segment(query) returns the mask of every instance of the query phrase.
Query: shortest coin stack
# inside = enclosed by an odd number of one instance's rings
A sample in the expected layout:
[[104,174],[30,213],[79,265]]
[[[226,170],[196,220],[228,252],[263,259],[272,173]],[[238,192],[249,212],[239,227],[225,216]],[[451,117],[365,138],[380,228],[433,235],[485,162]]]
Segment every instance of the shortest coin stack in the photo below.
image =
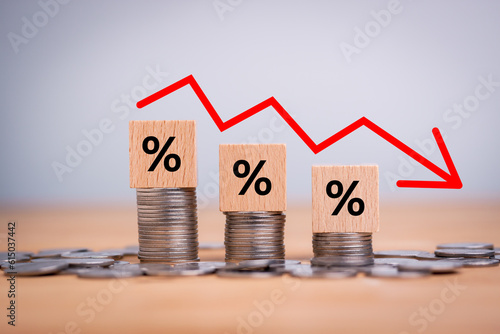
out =
[[338,266],[342,267],[349,266],[360,266],[373,265],[374,259],[372,245],[372,233],[360,233],[355,232],[351,233],[313,233],[313,247],[314,257],[311,262],[313,265],[324,266]]
[[158,188],[142,189],[137,189],[138,224],[139,240],[139,250],[138,255],[141,262],[166,263],[172,263],[198,261],[198,242],[196,188],[168,188],[162,189]]
[[226,217],[225,236],[226,262],[238,262],[244,260],[271,259],[284,259],[285,255],[284,236],[284,230],[286,215],[282,212],[263,212],[225,212]]

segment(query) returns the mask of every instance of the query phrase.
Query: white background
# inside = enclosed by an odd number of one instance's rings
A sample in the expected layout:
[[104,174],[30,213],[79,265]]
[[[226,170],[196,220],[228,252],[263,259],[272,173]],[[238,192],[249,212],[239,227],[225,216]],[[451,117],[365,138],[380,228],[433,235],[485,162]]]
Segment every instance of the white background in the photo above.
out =
[[[52,0],[43,1],[53,16],[39,14],[43,7],[37,1],[2,1],[0,5],[0,60],[1,68],[0,113],[0,202],[5,203],[40,203],[133,202],[135,194],[129,187],[128,142],[128,121],[143,119],[196,119],[198,128],[199,194],[203,205],[217,203],[216,183],[218,166],[218,147],[219,143],[270,142],[287,143],[288,195],[290,201],[310,199],[312,164],[356,164],[375,163],[380,166],[381,200],[458,199],[462,200],[499,198],[500,192],[498,144],[500,140],[499,123],[500,86],[478,105],[468,118],[446,120],[447,110],[473,96],[482,76],[500,82],[500,1],[402,1],[383,27],[375,21],[372,12],[388,11],[389,1],[236,1],[74,1],[56,6]],[[464,185],[462,190],[400,189],[386,179],[389,173],[402,174],[398,179],[439,180],[421,165],[409,171],[400,165],[404,154],[364,127],[317,155],[313,154],[291,129],[285,126],[271,108],[221,134],[191,89],[187,87],[141,110],[127,107],[120,99],[124,95],[137,94],[150,68],[169,73],[160,77],[156,87],[160,89],[192,73],[225,121],[273,95],[317,143],[364,115],[414,149],[418,149],[418,141],[432,140],[431,128],[439,127]],[[81,163],[59,180],[53,169],[53,162],[65,163],[68,145],[74,150],[85,137],[81,131],[97,128],[101,120],[107,118],[113,122],[113,128]],[[356,29],[374,28],[368,45],[348,59],[342,52],[341,45],[355,45]],[[40,24],[30,38],[22,37],[25,21]],[[425,156],[446,171],[439,151]],[[21,45],[12,42],[13,34],[25,39]]]

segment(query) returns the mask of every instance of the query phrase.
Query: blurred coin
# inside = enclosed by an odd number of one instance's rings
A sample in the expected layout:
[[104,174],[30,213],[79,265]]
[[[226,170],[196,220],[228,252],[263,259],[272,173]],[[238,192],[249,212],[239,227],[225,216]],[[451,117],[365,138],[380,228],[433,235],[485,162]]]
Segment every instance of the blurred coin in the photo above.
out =
[[65,253],[61,254],[62,259],[63,258],[70,258],[74,259],[81,258],[109,258],[117,260],[122,258],[123,257],[123,253],[115,252],[100,252],[80,251],[82,252],[69,253]]
[[418,262],[418,260],[410,258],[375,258],[374,263],[377,265],[386,265],[397,266],[401,264],[412,263]]
[[437,245],[437,249],[463,249],[461,248],[468,249],[494,249],[493,244],[489,243],[443,243],[445,244],[441,244]]
[[461,257],[470,258],[485,257],[489,257],[494,256],[494,252],[493,250],[485,249],[459,249],[448,248],[444,249],[437,249],[435,252],[436,255],[442,257]]
[[341,270],[333,270],[314,267],[309,267],[307,270],[303,267],[293,269],[290,273],[291,276],[302,278],[316,278],[337,279],[353,277],[357,275],[357,270],[347,270],[349,269]]
[[55,257],[59,257],[63,254],[65,253],[86,252],[90,251],[89,249],[85,248],[62,248],[58,249],[48,249],[42,250],[33,256],[33,258],[42,258]]
[[451,259],[448,261],[455,261],[461,264],[465,268],[481,267],[485,267],[498,266],[500,261],[498,259],[484,258],[466,258],[462,259]]
[[388,278],[419,278],[431,275],[431,271],[400,271],[396,268],[389,268],[375,267],[370,271],[366,273],[369,277]]
[[454,272],[462,267],[462,263],[445,260],[437,261],[427,261],[423,260],[425,261],[420,261],[403,263],[398,265],[398,269],[401,271],[429,271],[433,273],[449,273]]
[[106,268],[94,269],[82,270],[77,273],[78,277],[85,278],[125,278],[141,276],[144,274],[141,270],[124,270],[119,267],[121,269],[104,269]]
[[5,275],[28,276],[37,276],[57,273],[64,269],[68,267],[68,263],[57,261],[59,262],[50,262],[28,263],[21,263],[16,265],[14,270],[8,269],[5,270]]
[[147,271],[146,274],[149,276],[199,276],[211,274],[215,272],[217,268],[213,267],[189,268],[184,268],[184,269],[173,267],[174,268],[162,269],[152,269]]
[[421,251],[417,250],[388,250],[384,251],[378,251],[374,252],[375,259],[376,258],[415,258],[421,254],[426,252]]
[[275,271],[248,271],[228,270],[220,270],[216,272],[217,276],[221,277],[240,278],[269,278],[274,277],[281,276],[282,273]]

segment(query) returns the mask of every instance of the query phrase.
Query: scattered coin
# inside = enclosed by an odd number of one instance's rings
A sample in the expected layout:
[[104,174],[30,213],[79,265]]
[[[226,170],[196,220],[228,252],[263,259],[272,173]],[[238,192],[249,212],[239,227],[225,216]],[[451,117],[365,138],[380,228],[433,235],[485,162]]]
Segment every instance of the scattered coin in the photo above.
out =
[[402,264],[419,262],[418,261],[418,260],[410,258],[375,258],[375,260],[374,261],[376,265],[386,265],[397,266]]
[[462,259],[452,259],[449,261],[455,261],[461,264],[465,268],[481,267],[485,267],[498,266],[500,262],[499,259],[483,258],[466,258]]
[[424,271],[434,273],[449,273],[457,271],[458,269],[462,267],[462,264],[456,261],[443,260],[439,261],[427,261],[423,261],[409,262],[400,264],[397,266],[399,271]]
[[141,276],[144,274],[141,270],[132,270],[114,269],[109,269],[101,268],[99,269],[89,269],[80,271],[77,273],[78,277],[85,278],[125,278]]
[[103,258],[105,259],[95,258],[39,258],[37,259],[33,259],[32,262],[35,263],[58,262],[62,262],[66,263],[71,267],[107,267],[115,263],[114,259]]
[[437,245],[437,249],[494,249],[494,248],[493,244],[489,243],[444,243],[446,244],[441,244]]
[[306,265],[296,266],[296,269],[291,270],[290,275],[295,277],[306,278],[320,278],[337,279],[353,277],[357,276],[357,270],[347,269],[338,270],[334,270],[323,268],[314,267]]
[[59,261],[55,262],[51,262],[29,263],[22,263],[16,264],[15,269],[11,270],[12,269],[7,269],[4,271],[5,275],[28,276],[38,276],[58,273],[62,270],[67,268],[68,264],[64,262]]
[[237,265],[224,262],[210,261],[201,261],[199,262],[195,262],[179,263],[174,265],[174,268],[179,269],[185,270],[186,269],[194,269],[209,268],[220,269],[232,267],[236,269]]
[[222,277],[245,278],[268,278],[280,276],[283,274],[277,271],[253,271],[225,270],[220,270],[216,272],[216,276]]
[[60,256],[63,258],[68,258],[75,259],[84,258],[91,259],[89,258],[100,259],[106,258],[109,259],[113,259],[117,260],[122,258],[123,257],[123,253],[117,252],[98,252],[83,251],[79,252],[69,253],[64,253]]
[[[19,258],[30,258],[34,255],[32,252],[16,251],[14,252],[0,252],[0,261],[8,260],[10,258],[15,257],[16,259]],[[15,254],[14,255],[14,256],[11,255]]]
[[416,258],[419,256],[425,256],[426,252],[421,251],[417,250],[387,250],[385,251],[378,251],[374,252],[375,259],[376,258]]
[[174,267],[159,269],[150,269],[146,271],[146,275],[151,276],[172,276],[170,277],[177,276],[199,276],[211,274],[216,271],[216,267],[204,267],[183,269]]
[[6,258],[2,260],[0,260],[0,263],[10,264],[15,263],[21,263],[30,261],[31,257],[30,256],[22,255],[17,255],[16,253],[16,256],[12,258]]
[[399,271],[396,267],[391,268],[383,267],[385,268],[380,267],[376,267],[366,273],[369,277],[388,278],[419,278],[431,275],[431,271]]
[[449,248],[445,249],[437,249],[435,252],[436,255],[442,257],[461,257],[468,258],[489,257],[494,256],[494,251],[489,249],[458,249]]
[[85,248],[63,248],[59,249],[50,249],[42,250],[33,256],[33,258],[44,258],[57,257],[61,257],[61,255],[65,253],[86,252],[90,251],[89,249]]

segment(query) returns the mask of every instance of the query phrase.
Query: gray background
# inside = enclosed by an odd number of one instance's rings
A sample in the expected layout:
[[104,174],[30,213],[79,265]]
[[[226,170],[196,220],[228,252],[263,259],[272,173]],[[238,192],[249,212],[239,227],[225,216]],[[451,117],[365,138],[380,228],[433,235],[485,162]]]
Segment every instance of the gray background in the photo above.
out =
[[[500,191],[498,145],[500,141],[499,87],[465,119],[446,119],[448,109],[474,95],[480,77],[500,81],[500,1],[400,1],[401,13],[391,15],[390,23],[374,32],[369,44],[348,60],[341,51],[342,42],[353,45],[357,29],[373,26],[372,11],[387,10],[390,1],[104,1],[74,1],[56,6],[52,0],[41,0],[49,5],[52,16],[41,14],[42,6],[37,1],[2,1],[0,7],[1,120],[0,125],[0,199],[1,203],[113,203],[134,200],[134,192],[128,187],[128,121],[143,119],[194,119],[198,121],[199,192],[201,206],[217,203],[218,143],[271,142],[286,143],[288,156],[288,196],[290,201],[310,199],[310,165],[315,164],[379,164],[382,201],[499,199]],[[439,180],[422,166],[412,166],[410,172],[400,166],[404,154],[367,129],[360,129],[316,156],[270,109],[223,133],[219,132],[190,88],[185,88],[141,110],[127,107],[120,99],[124,94],[137,96],[150,67],[169,74],[158,77],[157,90],[188,75],[193,74],[223,119],[228,119],[273,95],[317,143],[364,115],[414,149],[418,149],[418,141],[433,140],[431,129],[437,126],[446,138],[446,143],[464,184],[463,190],[399,189],[387,177],[388,173],[400,174],[396,179]],[[65,163],[67,146],[75,149],[85,137],[81,131],[97,128],[101,120],[107,118],[113,122],[113,128],[81,163],[59,181],[52,167],[53,162]],[[15,34],[22,37],[24,20],[39,22],[38,31],[16,49],[9,39]],[[436,151],[425,156],[446,170],[440,154]],[[228,6],[223,14],[215,8],[222,3]]]

